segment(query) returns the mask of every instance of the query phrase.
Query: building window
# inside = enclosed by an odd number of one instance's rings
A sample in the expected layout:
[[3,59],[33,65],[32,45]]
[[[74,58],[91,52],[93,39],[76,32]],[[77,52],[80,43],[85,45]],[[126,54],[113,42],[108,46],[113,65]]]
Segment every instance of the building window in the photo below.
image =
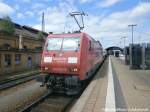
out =
[[35,50],[42,50],[42,47],[35,47]]
[[17,65],[21,63],[21,54],[15,54],[15,64]]
[[5,54],[5,61],[4,59],[5,63],[5,67],[7,67],[11,66],[11,55],[9,54]]
[[27,46],[24,45],[23,48],[26,49],[27,49]]
[[3,43],[3,48],[6,49],[10,49],[11,46],[9,44],[5,43],[4,45]]
[[0,56],[0,69],[1,67],[1,59],[2,61],[1,57],[1,53]]

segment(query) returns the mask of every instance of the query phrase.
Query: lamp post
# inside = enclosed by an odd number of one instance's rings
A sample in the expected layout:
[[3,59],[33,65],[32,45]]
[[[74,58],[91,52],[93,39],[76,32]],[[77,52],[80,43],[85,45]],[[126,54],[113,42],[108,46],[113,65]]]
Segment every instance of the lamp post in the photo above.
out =
[[136,25],[137,27],[137,24],[131,24],[127,26],[130,27],[131,27],[132,31],[132,47],[133,45],[133,29]]
[[133,66],[133,56],[132,52],[133,48],[133,29],[136,25],[137,27],[137,24],[131,24],[127,26],[130,27],[131,27],[132,33],[132,43],[130,49],[130,68],[134,67]]

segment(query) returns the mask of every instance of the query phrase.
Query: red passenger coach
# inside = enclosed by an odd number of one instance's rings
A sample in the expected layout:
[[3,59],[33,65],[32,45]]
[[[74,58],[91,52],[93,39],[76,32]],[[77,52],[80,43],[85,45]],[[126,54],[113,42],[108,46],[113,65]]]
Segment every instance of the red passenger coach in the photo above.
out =
[[103,59],[102,52],[102,47],[99,41],[95,41],[95,40],[85,33],[82,33],[78,32],[78,33],[58,34],[50,34],[47,38],[43,52],[42,56],[41,65],[41,69],[42,73],[40,77],[42,80],[43,85],[46,85],[47,87],[60,92],[64,92],[67,94],[77,94],[81,87],[83,82],[84,82],[94,74],[94,72],[98,67],[101,63]]

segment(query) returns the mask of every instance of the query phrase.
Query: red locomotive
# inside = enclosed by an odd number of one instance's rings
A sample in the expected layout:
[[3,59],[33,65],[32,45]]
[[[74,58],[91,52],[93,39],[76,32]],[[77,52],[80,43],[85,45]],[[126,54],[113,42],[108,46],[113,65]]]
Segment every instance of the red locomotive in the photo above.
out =
[[45,45],[42,56],[41,65],[41,69],[42,73],[40,77],[41,77],[43,84],[50,88],[54,90],[58,90],[59,91],[64,92],[67,94],[77,94],[81,87],[83,82],[90,78],[101,63],[103,59],[102,47],[99,41],[96,41],[88,35],[85,33],[79,32],[77,33],[57,34],[50,34],[47,38],[45,44]]

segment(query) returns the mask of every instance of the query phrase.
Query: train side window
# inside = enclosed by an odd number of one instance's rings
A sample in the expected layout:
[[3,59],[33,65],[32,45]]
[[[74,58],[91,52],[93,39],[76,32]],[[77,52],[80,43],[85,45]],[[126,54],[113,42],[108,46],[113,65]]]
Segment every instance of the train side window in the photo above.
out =
[[92,47],[91,42],[90,40],[89,42],[89,51],[90,51]]

